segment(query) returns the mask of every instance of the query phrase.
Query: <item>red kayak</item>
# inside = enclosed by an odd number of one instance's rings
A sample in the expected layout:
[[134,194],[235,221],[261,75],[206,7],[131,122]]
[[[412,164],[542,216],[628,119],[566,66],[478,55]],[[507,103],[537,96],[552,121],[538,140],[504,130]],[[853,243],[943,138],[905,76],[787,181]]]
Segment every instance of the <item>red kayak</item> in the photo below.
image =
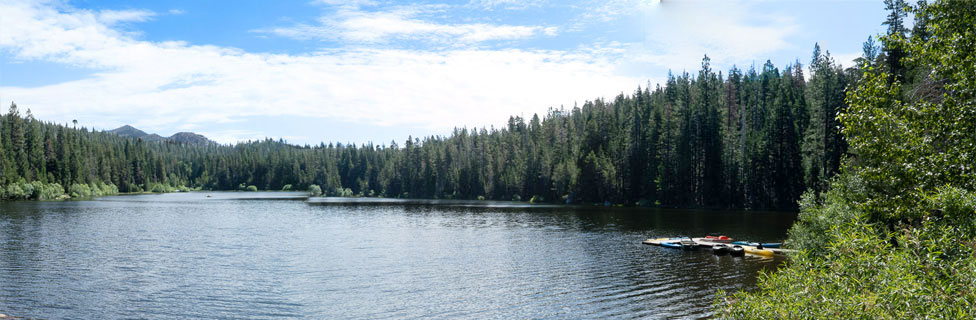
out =
[[723,235],[721,236],[707,236],[701,239],[705,241],[717,243],[730,243],[734,240],[731,238]]

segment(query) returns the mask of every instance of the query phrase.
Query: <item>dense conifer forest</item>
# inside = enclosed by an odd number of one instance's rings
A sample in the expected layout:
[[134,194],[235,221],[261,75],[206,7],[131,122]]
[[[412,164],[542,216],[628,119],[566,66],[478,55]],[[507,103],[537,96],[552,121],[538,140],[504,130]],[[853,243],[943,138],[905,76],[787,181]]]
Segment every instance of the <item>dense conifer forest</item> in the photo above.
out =
[[[857,70],[844,69],[816,45],[808,77],[799,61],[780,70],[770,62],[743,70],[713,71],[707,55],[696,73],[669,74],[666,84],[644,87],[608,100],[598,99],[570,108],[560,108],[529,118],[511,117],[504,128],[456,129],[447,137],[410,138],[387,145],[334,143],[300,147],[271,139],[228,145],[200,145],[130,139],[81,127],[43,122],[14,104],[0,119],[0,181],[5,199],[51,199],[62,195],[79,196],[126,192],[161,192],[192,188],[234,191],[252,186],[259,190],[304,189],[316,184],[326,195],[464,199],[526,200],[555,202],[793,210],[801,193],[808,188],[821,189],[839,166],[847,146],[839,133],[836,115],[845,108],[844,92]],[[870,42],[866,44],[866,60],[884,62],[884,58]]]
[[553,109],[541,116],[511,117],[504,128],[457,129],[448,137],[411,138],[386,145],[346,145],[339,143],[299,146],[272,139],[228,145],[198,145],[124,138],[109,133],[44,122],[14,104],[0,119],[0,181],[6,198],[50,199],[59,196],[58,187],[71,196],[120,192],[161,192],[192,188],[234,191],[252,186],[260,190],[305,189],[315,184],[328,195],[468,199],[524,200],[685,207],[709,207],[792,210],[805,188],[820,188],[836,171],[846,147],[838,132],[835,114],[845,108],[843,97],[852,72],[835,63],[827,52],[815,47],[809,78],[800,62],[778,69],[771,62],[744,70],[733,68],[725,74],[713,70],[706,55],[698,72],[669,75],[665,84],[637,89],[609,100],[598,99],[570,108]]

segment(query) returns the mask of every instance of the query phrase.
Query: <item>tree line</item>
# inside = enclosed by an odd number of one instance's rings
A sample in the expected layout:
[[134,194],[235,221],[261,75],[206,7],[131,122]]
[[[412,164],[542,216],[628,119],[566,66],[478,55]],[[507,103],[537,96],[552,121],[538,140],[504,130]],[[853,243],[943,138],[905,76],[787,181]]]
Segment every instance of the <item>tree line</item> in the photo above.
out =
[[[780,69],[770,62],[744,70],[734,67],[726,73],[714,71],[706,55],[697,73],[669,74],[665,84],[639,88],[611,99],[596,99],[568,109],[561,107],[527,119],[513,115],[502,128],[456,128],[450,135],[408,139],[386,145],[336,143],[298,146],[270,139],[228,145],[141,141],[89,129],[40,121],[14,104],[0,119],[0,184],[3,198],[42,199],[127,192],[163,192],[184,189],[240,190],[251,186],[260,190],[306,189],[314,185],[327,195],[460,199],[524,200],[569,203],[590,203],[680,207],[700,207],[794,210],[801,193],[809,187],[820,191],[837,171],[847,148],[835,116],[846,108],[844,97],[848,84],[856,80],[861,68],[887,68],[889,49],[876,47],[870,37],[858,67],[845,69],[815,45],[807,77],[799,61]],[[44,187],[55,194],[43,195]]]

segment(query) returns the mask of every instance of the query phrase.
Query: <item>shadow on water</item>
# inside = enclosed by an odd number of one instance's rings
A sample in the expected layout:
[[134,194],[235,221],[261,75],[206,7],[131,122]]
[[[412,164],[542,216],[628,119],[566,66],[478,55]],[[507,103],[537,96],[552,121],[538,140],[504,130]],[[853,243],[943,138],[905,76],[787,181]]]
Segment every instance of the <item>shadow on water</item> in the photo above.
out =
[[718,211],[543,205],[510,202],[315,198],[303,201],[303,193],[265,192],[195,192],[107,197],[89,201],[0,203],[0,312],[40,318],[194,318],[198,317],[327,318],[698,318],[711,316],[710,306],[717,290],[753,290],[759,271],[776,269],[783,260],[716,256],[705,250],[688,252],[640,244],[643,239],[662,236],[720,234],[755,241],[781,241],[797,215],[790,213]]

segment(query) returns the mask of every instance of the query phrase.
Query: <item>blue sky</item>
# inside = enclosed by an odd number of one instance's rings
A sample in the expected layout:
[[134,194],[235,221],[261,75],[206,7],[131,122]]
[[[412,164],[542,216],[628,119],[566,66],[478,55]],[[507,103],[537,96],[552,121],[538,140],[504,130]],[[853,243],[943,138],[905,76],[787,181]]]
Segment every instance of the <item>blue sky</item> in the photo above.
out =
[[305,145],[326,141],[387,144],[392,140],[402,141],[409,135],[449,134],[455,126],[479,127],[504,124],[509,115],[528,115],[601,97],[609,97],[662,81],[669,70],[696,72],[704,54],[708,54],[716,71],[760,65],[768,59],[780,67],[793,62],[808,63],[815,42],[831,52],[837,62],[846,65],[861,53],[861,45],[868,36],[882,33],[885,14],[881,1],[684,1],[613,0],[601,1],[492,0],[399,2],[378,0],[252,1],[42,1],[0,0],[0,102],[5,108],[12,100],[44,120],[66,123],[74,119],[92,129],[110,129],[126,124],[166,136],[181,131],[195,131],[223,143],[270,137]]

